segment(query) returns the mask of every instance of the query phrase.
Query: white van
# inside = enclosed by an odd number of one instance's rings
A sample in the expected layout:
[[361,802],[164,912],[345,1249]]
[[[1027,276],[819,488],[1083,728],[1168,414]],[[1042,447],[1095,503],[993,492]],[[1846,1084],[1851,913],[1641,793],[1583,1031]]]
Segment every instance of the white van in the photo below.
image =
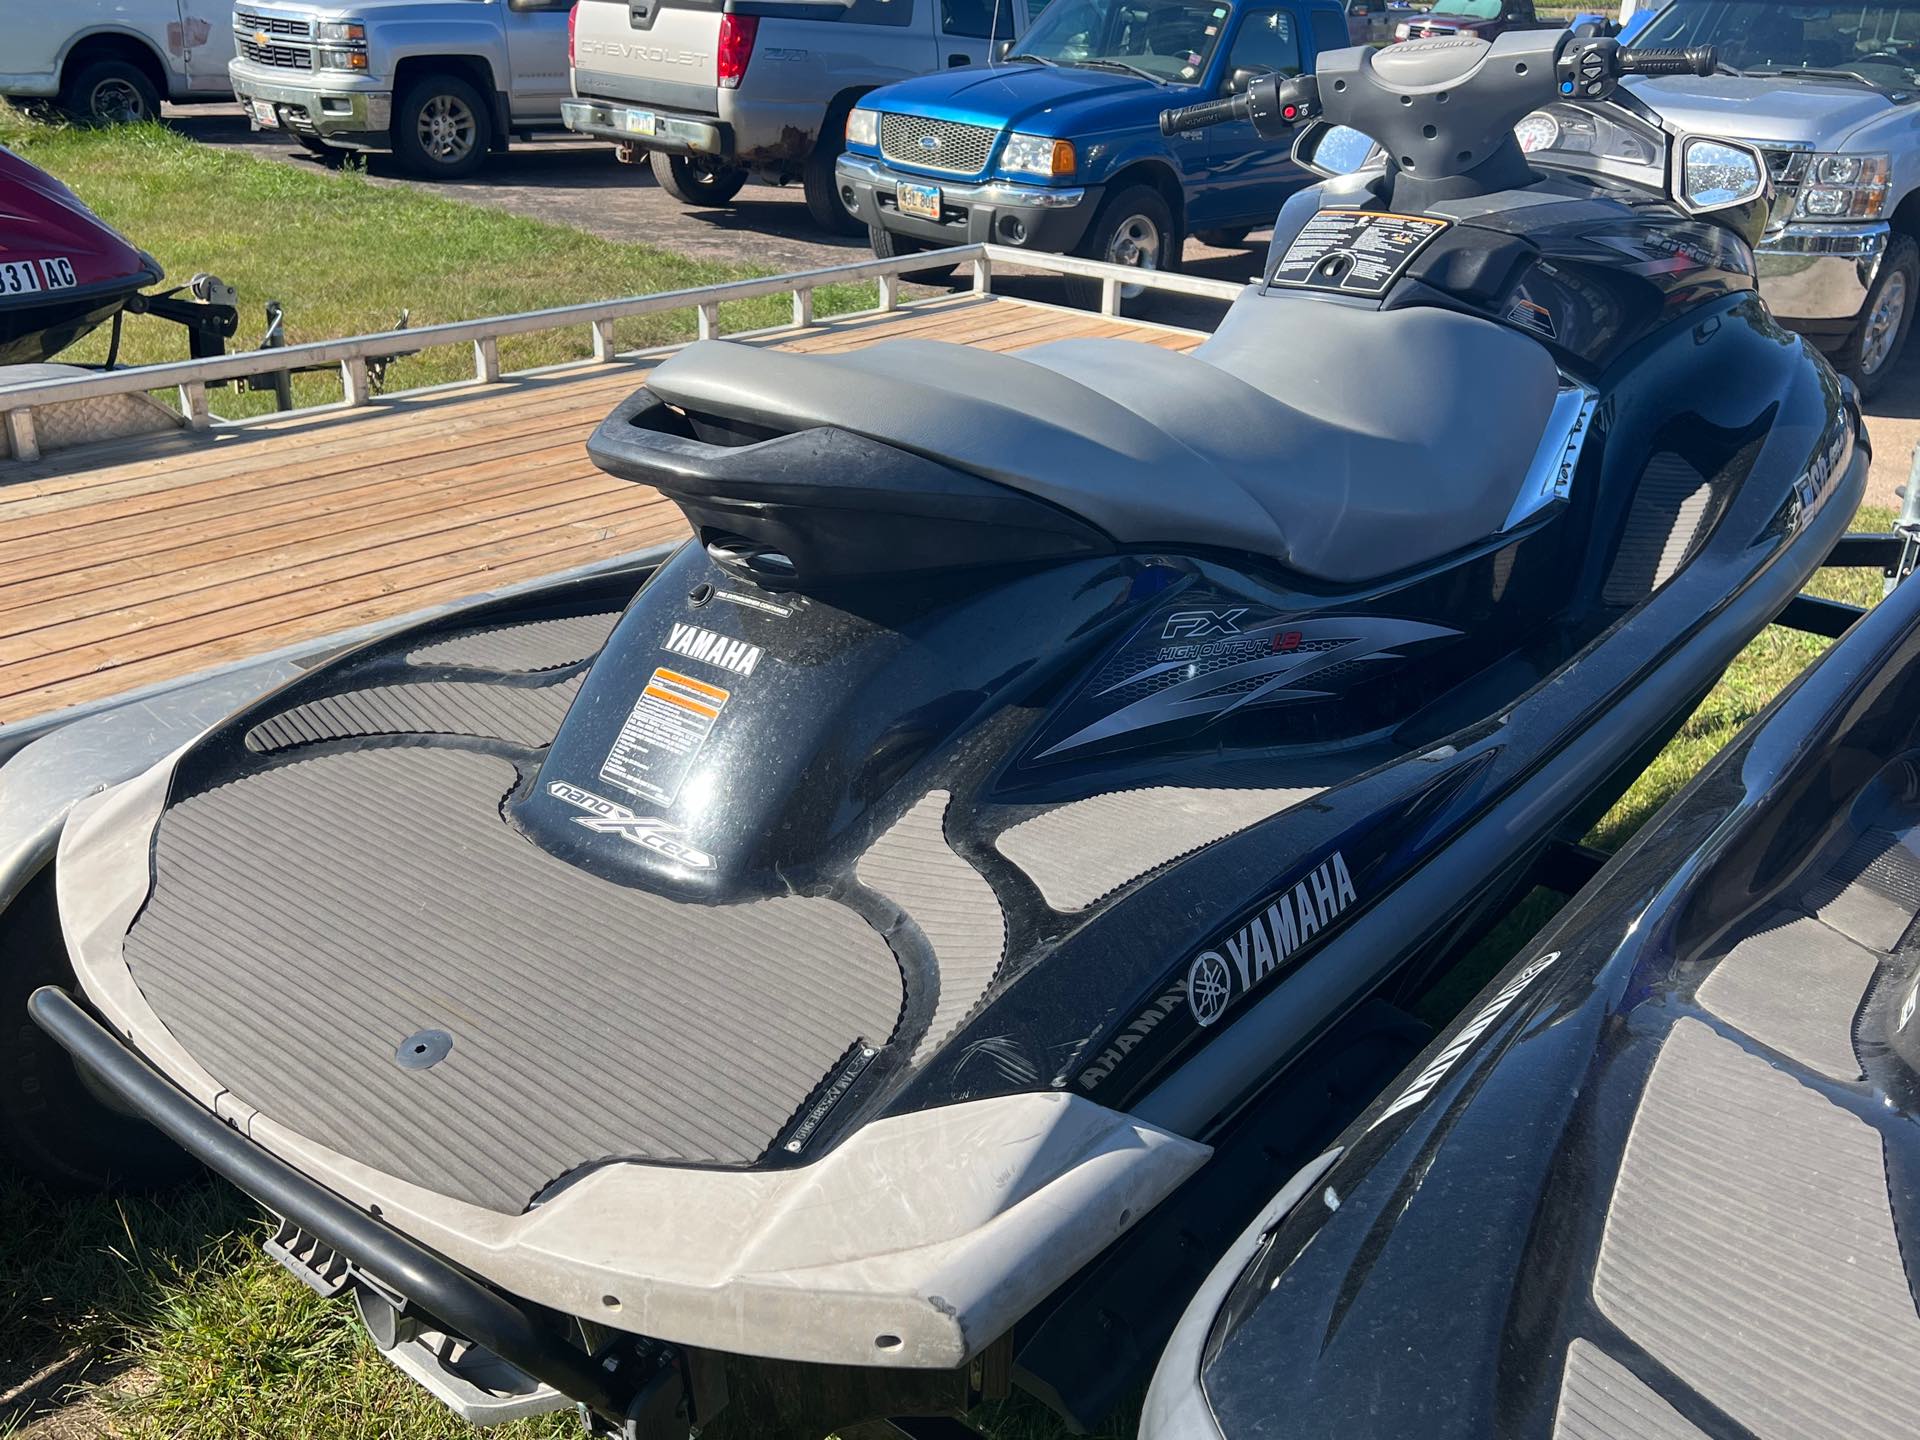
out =
[[50,99],[75,118],[110,123],[157,118],[161,101],[220,101],[231,97],[227,67],[235,52],[231,0],[62,0],[58,3],[9,4],[0,53],[0,94],[15,100]]

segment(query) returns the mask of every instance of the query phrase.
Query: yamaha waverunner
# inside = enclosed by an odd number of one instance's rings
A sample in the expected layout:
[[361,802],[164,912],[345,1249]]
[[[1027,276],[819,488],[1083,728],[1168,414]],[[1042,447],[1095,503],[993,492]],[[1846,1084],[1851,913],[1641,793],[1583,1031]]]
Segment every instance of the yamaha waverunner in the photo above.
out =
[[68,187],[0,144],[0,366],[35,364],[49,360],[110,320],[117,326],[123,312],[155,313],[188,325],[193,357],[218,354],[237,328],[238,318],[229,289],[204,277],[196,277],[196,298],[182,298],[175,290],[152,296],[142,292],[164,279],[159,261],[135,247],[92,213]]
[[[1601,813],[1822,560],[1860,498],[1869,454],[1852,391],[1757,298],[1750,244],[1766,212],[1765,171],[1749,147],[1671,137],[1649,112],[1604,103],[1621,73],[1712,64],[1543,32],[1332,54],[1319,77],[1325,116],[1368,131],[1391,158],[1290,199],[1270,267],[1197,351],[1078,339],[1005,355],[911,339],[829,357],[702,342],[661,363],[589,444],[602,468],[673,497],[697,535],[634,592],[575,587],[496,605],[362,647],[251,703],[145,773],[75,808],[55,861],[59,916],[81,997],[41,989],[31,1012],[101,1087],[282,1216],[274,1253],[319,1290],[348,1290],[391,1357],[463,1414],[484,1419],[575,1399],[610,1433],[818,1435],[872,1418],[957,1411],[1015,1381],[1081,1419],[1152,1362],[1126,1345],[1172,1319],[1224,1241],[1401,1066],[1425,1034],[1382,1007],[1498,916],[1552,848]],[[1274,80],[1169,124],[1251,115],[1277,139],[1315,107]],[[1567,87],[1589,144],[1523,156],[1512,125]]]
[[1180,1325],[1149,1391],[1141,1440],[1301,1436],[1639,1440],[1891,1440],[1914,1433],[1920,1170],[1920,586],[1903,582],[1699,775],[1324,1155],[1300,1170],[1227,1254]]

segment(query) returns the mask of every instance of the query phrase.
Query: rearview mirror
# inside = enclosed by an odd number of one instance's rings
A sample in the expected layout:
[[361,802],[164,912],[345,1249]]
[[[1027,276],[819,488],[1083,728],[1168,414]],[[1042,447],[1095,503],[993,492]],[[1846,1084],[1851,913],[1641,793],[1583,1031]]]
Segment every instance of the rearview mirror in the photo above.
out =
[[1013,38],[1002,38],[995,44],[995,60],[1000,61],[1005,61],[1011,52],[1015,42]]
[[1683,209],[1694,215],[1738,207],[1760,198],[1766,191],[1768,176],[1764,161],[1756,148],[1739,142],[1709,137],[1692,137],[1682,143],[1675,198]]
[[1332,125],[1324,121],[1316,121],[1303,130],[1293,148],[1292,157],[1296,163],[1327,178],[1354,173],[1366,167],[1380,156],[1379,148],[1369,136],[1351,127]]

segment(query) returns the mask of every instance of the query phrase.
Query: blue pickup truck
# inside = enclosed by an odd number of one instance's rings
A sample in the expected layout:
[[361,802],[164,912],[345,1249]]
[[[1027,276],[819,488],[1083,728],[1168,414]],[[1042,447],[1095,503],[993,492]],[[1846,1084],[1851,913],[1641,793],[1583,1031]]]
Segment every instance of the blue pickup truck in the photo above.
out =
[[[874,252],[884,257],[982,240],[1151,268],[1177,269],[1185,236],[1230,245],[1272,221],[1283,199],[1309,178],[1287,158],[1286,147],[1259,139],[1248,121],[1164,138],[1157,129],[1160,112],[1242,89],[1255,75],[1313,70],[1318,52],[1349,46],[1348,21],[1338,0],[1053,0],[1016,44],[992,66],[930,74],[875,90],[852,109],[836,174],[842,202],[868,226]],[[1003,1],[1001,35],[1013,32]],[[1096,297],[1097,281],[1074,288]]]

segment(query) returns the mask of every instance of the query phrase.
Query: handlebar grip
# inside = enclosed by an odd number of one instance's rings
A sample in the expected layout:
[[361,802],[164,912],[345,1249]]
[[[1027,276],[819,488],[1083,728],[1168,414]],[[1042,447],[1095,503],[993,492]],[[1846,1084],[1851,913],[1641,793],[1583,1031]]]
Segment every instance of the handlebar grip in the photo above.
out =
[[1165,111],[1160,114],[1159,127],[1162,134],[1169,136],[1186,131],[1251,117],[1251,104],[1248,96],[1242,94]]
[[1625,49],[1620,52],[1621,73],[1643,76],[1693,75],[1704,77],[1714,74],[1718,64],[1716,47],[1704,46],[1681,50],[1663,49]]

